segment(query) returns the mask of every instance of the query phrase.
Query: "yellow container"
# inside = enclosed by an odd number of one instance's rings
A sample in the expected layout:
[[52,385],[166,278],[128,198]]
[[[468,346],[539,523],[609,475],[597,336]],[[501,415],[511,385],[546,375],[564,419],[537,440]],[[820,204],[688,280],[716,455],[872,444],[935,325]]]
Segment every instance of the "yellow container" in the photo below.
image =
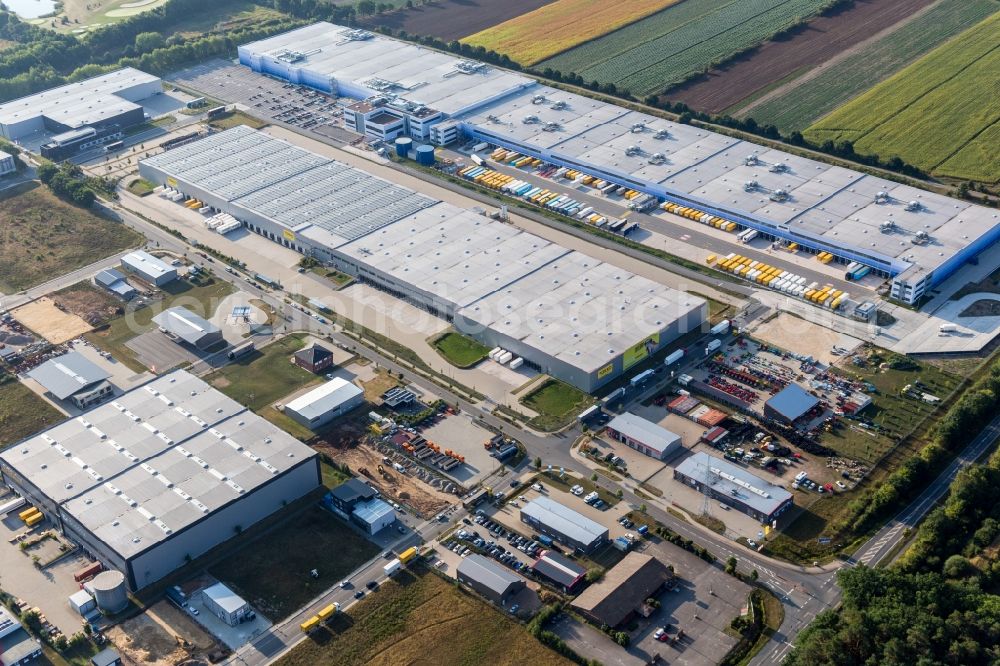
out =
[[334,604],[330,604],[322,609],[318,612],[317,616],[321,621],[326,620],[333,616],[336,612],[337,608]]
[[710,254],[706,259],[706,263],[710,265],[714,264],[716,262],[717,258],[718,257],[714,254]]
[[300,628],[303,633],[307,633],[318,626],[320,623],[320,618],[317,616],[313,616],[301,624],[300,623]]
[[30,506],[30,507],[22,511],[18,515],[19,519],[24,520],[31,515],[40,511],[34,506]]
[[24,521],[27,526],[32,526],[42,521],[45,516],[39,512],[30,516]]

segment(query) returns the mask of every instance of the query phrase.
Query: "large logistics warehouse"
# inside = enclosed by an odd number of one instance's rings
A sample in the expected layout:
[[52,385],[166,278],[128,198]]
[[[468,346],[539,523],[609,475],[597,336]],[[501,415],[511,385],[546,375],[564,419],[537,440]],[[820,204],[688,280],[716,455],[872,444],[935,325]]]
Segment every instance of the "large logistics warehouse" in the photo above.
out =
[[70,539],[106,566],[124,573],[130,589],[142,589],[320,485],[319,461],[316,452],[185,371],[179,370],[158,378],[88,412],[16,444],[0,454],[2,480],[50,518]]
[[500,346],[523,359],[530,366],[591,392],[685,333],[697,329],[707,317],[707,302],[481,215],[425,196],[356,169],[327,159],[242,125],[141,161],[140,174],[152,182],[175,189],[243,221],[250,230],[326,263],[453,322],[456,328],[490,346]]
[[345,124],[353,129],[367,129],[353,116],[391,113],[403,119],[398,129],[442,145],[463,138],[485,142],[591,175],[678,204],[729,220],[778,240],[797,243],[804,252],[831,252],[838,262],[859,262],[893,281],[891,296],[911,304],[1000,238],[1000,212],[841,167],[831,165],[538,84],[533,79],[382,36],[321,22],[239,47],[240,61],[252,69],[335,94],[368,101],[345,115]]
[[128,67],[102,75],[58,87],[0,104],[0,135],[18,144],[41,144],[43,154],[60,160],[80,150],[94,147],[121,138],[123,130],[145,121],[145,111],[139,102],[163,92],[162,83],[159,77]]

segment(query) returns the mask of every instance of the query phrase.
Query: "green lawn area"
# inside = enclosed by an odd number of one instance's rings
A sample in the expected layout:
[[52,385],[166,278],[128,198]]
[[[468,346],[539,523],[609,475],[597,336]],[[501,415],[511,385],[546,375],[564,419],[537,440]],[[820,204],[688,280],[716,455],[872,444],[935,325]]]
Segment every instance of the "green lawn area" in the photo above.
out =
[[573,663],[540,644],[519,623],[453,584],[417,565],[399,573],[345,613],[339,614],[276,662],[276,666],[314,666],[318,664],[335,664],[342,666],[385,664],[453,664],[460,665],[497,664],[529,664],[533,666],[561,666]]
[[321,467],[322,481],[324,486],[330,489],[340,485],[352,477],[348,474],[328,463],[321,461]]
[[253,353],[245,356],[206,377],[206,381],[230,397],[254,410],[259,410],[305,386],[320,383],[322,378],[299,367],[288,360],[290,356],[304,347],[306,335],[291,335],[280,339]]
[[99,216],[89,210],[72,206],[53,195],[47,188],[36,183],[26,183],[14,187],[0,194],[0,292],[11,294],[46,281],[124,250],[141,244],[142,236],[128,227]]
[[[934,395],[943,400],[948,397],[961,381],[961,377],[948,373],[933,365],[898,356],[883,350],[876,350],[865,368],[849,364],[835,370],[839,373],[870,383],[878,389],[872,394],[873,402],[861,415],[885,429],[882,433],[862,428],[852,421],[842,418],[841,426],[832,432],[823,434],[820,441],[843,455],[871,463],[878,461],[897,441],[934,413],[938,408],[919,399],[902,395],[902,389],[908,385],[924,384],[921,391]],[[899,361],[914,365],[912,369],[878,369],[879,359],[889,363]]]
[[437,352],[450,363],[460,368],[469,368],[488,356],[490,349],[473,339],[453,331],[448,331],[430,342]]
[[138,178],[131,181],[128,185],[127,189],[133,194],[140,196],[146,196],[152,193],[155,188],[155,185],[149,181],[142,178]]
[[354,278],[347,274],[325,266],[315,266],[310,269],[313,273],[331,281],[339,288],[341,288],[352,282]]
[[[228,585],[272,621],[281,621],[320,593],[334,585],[357,567],[377,554],[378,548],[327,510],[314,504],[262,538],[249,544],[209,568],[210,573]],[[313,578],[309,572],[315,568],[319,578]]]
[[267,123],[261,121],[240,111],[236,111],[218,116],[209,122],[209,125],[216,130],[223,130],[232,128],[241,125],[245,125],[255,129],[263,128]]
[[146,370],[125,345],[131,339],[154,328],[152,318],[164,310],[175,305],[182,305],[207,318],[213,314],[221,300],[235,291],[234,287],[228,282],[216,279],[210,275],[203,273],[191,279],[182,278],[163,286],[164,298],[154,304],[126,314],[111,321],[108,325],[87,333],[84,337],[93,344],[112,353],[115,357],[136,371]]
[[34,433],[53,425],[65,418],[62,414],[12,376],[0,371],[0,450]]
[[562,381],[550,378],[542,383],[539,387],[521,399],[520,403],[537,412],[539,416],[532,420],[534,425],[542,429],[549,430],[556,429],[567,424],[578,414],[595,402],[591,396]]

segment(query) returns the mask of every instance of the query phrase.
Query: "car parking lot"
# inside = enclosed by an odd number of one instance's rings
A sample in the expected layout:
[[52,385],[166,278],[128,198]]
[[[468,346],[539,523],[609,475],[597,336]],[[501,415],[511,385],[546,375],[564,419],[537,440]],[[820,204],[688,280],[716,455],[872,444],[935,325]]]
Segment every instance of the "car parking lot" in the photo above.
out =
[[308,129],[315,130],[323,126],[341,126],[342,108],[337,98],[308,88],[287,83],[256,73],[245,67],[221,60],[212,60],[178,72],[171,77],[175,82],[225,102],[244,106],[256,117]]

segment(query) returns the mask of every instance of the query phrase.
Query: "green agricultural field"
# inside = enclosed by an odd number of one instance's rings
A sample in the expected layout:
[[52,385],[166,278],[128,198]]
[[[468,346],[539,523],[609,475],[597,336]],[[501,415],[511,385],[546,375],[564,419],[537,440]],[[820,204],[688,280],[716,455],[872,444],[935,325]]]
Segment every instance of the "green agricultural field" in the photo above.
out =
[[997,103],[997,92],[1000,87],[1000,14],[995,14],[927,55],[900,72],[814,124],[804,133],[813,142],[851,140],[858,153],[876,153],[885,157],[896,156],[938,176],[993,182],[1000,180],[1000,152],[996,146],[996,126],[1000,121],[1000,107]]
[[483,360],[489,353],[490,349],[470,338],[455,332],[447,332],[433,340],[432,345],[448,362],[460,368],[468,368]]
[[954,36],[978,23],[1000,9],[1000,4],[995,0],[945,0],[889,35],[865,46],[813,78],[796,85],[786,93],[740,112],[729,111],[735,115],[754,118],[760,125],[773,124],[784,132],[804,130],[820,118],[893,74]]
[[290,335],[239,359],[206,377],[206,381],[230,397],[254,410],[259,410],[273,402],[286,396],[298,389],[321,381],[320,377],[303,369],[289,361],[290,356],[304,347],[304,335]]
[[700,71],[738,51],[754,46],[776,33],[819,11],[828,0],[687,0],[681,3],[616,31],[540,63],[537,67],[577,73],[589,82],[611,83],[638,96],[660,92],[694,72]]
[[572,662],[545,647],[531,636],[525,628],[507,615],[422,567],[415,566],[399,573],[346,612],[338,614],[276,662],[277,666],[313,666],[317,664],[335,664],[342,666],[405,664],[420,665],[453,664],[522,664],[536,666],[569,666]]

